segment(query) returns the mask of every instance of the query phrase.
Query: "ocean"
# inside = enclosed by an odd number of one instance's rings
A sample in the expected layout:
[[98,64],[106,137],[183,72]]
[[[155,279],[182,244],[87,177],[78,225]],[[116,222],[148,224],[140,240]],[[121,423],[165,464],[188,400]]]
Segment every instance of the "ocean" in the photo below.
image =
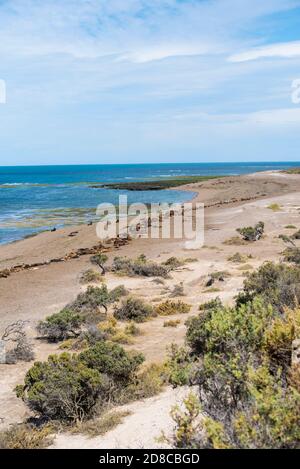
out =
[[[9,243],[51,228],[86,223],[95,218],[96,208],[100,203],[107,202],[118,204],[118,198],[120,191],[103,188],[99,189],[89,187],[95,183],[124,182],[154,180],[172,177],[190,175],[236,175],[276,169],[282,169],[300,166],[300,163],[276,162],[262,163],[204,163],[105,165],[34,166],[14,167],[0,167],[0,244]],[[193,194],[178,190],[164,190],[160,191],[121,191],[128,196],[128,203],[139,202],[147,203],[162,202],[174,203],[187,201],[192,198]]]

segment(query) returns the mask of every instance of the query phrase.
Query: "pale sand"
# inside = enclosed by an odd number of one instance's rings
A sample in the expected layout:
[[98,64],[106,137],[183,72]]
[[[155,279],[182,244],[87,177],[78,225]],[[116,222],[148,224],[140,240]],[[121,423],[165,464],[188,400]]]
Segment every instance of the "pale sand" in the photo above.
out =
[[[106,275],[109,289],[122,283],[132,292],[150,301],[167,298],[170,291],[162,291],[164,287],[171,289],[176,283],[183,282],[186,294],[183,300],[193,305],[191,312],[186,317],[174,316],[182,321],[177,329],[163,327],[164,318],[156,318],[142,325],[144,335],[137,337],[131,347],[144,353],[148,362],[163,360],[166,354],[166,346],[172,342],[183,343],[185,332],[184,320],[189,316],[195,315],[200,304],[218,295],[226,302],[230,302],[242,286],[244,278],[238,264],[228,262],[227,257],[236,252],[252,254],[253,258],[246,262],[255,268],[266,260],[279,260],[284,246],[278,235],[282,233],[290,234],[284,227],[290,223],[300,227],[300,177],[273,172],[210,181],[183,187],[187,190],[200,191],[196,199],[213,208],[206,209],[206,220],[205,247],[196,251],[185,251],[183,240],[151,240],[139,239],[109,254],[110,259],[117,255],[127,255],[131,257],[144,253],[151,259],[160,262],[171,256],[197,258],[198,262],[190,263],[172,274],[172,279],[165,282],[165,286],[154,283],[151,278],[138,278],[118,277],[110,273]],[[34,339],[36,322],[61,308],[84,288],[79,283],[80,272],[90,267],[88,255],[80,258],[16,273],[5,279],[0,279],[1,315],[1,330],[9,323],[20,318],[29,320],[28,332]],[[159,429],[170,430],[173,425],[168,416],[170,408],[177,399],[177,391],[169,389],[161,395],[144,402],[130,404],[133,414],[127,417],[123,423],[104,437],[95,439],[65,434],[57,436],[55,447],[130,447],[158,447],[155,437],[160,435]],[[39,262],[56,257],[61,257],[75,249],[94,246],[98,241],[95,234],[95,227],[80,226],[61,230],[54,233],[44,233],[33,238],[0,247],[0,270],[17,264]],[[21,382],[26,370],[32,365],[20,363],[16,365],[0,365],[0,394],[2,426],[7,427],[10,423],[22,421],[30,413],[13,392],[14,386]],[[236,235],[236,228],[255,224],[262,219],[266,225],[266,237],[261,241],[244,246],[228,246],[223,244],[224,240]],[[232,274],[229,279],[217,285],[221,292],[205,293],[204,284],[209,272],[227,270]],[[58,350],[56,345],[41,343],[35,340],[35,350],[38,359],[45,359],[47,355]],[[274,212],[266,207],[272,203],[279,203],[283,210]],[[67,234],[75,230],[79,232],[75,238],[69,238]]]

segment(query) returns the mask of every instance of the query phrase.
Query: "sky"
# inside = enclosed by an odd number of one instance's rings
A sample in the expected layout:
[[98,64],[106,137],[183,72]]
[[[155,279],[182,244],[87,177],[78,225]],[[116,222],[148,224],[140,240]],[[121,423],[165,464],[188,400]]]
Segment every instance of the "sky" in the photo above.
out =
[[6,86],[6,102],[0,105],[0,165],[116,163],[251,161],[300,161],[300,0],[36,0],[0,0],[0,102]]

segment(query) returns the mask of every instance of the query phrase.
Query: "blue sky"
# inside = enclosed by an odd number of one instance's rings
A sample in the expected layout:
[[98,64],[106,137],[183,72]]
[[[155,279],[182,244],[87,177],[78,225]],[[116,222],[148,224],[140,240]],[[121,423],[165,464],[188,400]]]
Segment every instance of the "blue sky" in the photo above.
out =
[[300,104],[291,102],[292,82],[300,77],[300,0],[18,0],[1,0],[0,5],[0,79],[5,80],[7,89],[7,103],[0,105],[0,165],[44,164],[233,161],[300,160]]

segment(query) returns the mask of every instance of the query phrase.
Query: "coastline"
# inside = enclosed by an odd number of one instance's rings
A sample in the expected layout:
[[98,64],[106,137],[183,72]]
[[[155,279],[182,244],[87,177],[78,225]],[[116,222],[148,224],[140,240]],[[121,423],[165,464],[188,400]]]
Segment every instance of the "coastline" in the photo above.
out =
[[[174,286],[183,282],[185,290],[185,301],[193,306],[184,320],[180,316],[173,317],[182,321],[176,329],[163,327],[164,317],[158,317],[141,325],[143,334],[135,339],[133,344],[124,348],[138,350],[145,355],[147,363],[160,362],[164,359],[167,347],[173,342],[183,345],[185,333],[184,321],[197,313],[199,304],[219,296],[225,304],[230,304],[242,285],[246,270],[256,269],[266,260],[279,261],[284,247],[278,236],[282,233],[290,233],[285,227],[292,224],[300,228],[300,198],[299,175],[266,172],[242,176],[234,176],[182,186],[181,190],[198,193],[193,199],[193,203],[202,202],[206,205],[205,220],[205,246],[195,251],[186,250],[181,239],[136,239],[120,246],[106,246],[109,264],[116,255],[135,258],[141,254],[154,261],[160,263],[172,256],[180,258],[195,258],[193,262],[173,272],[171,279],[166,280],[163,287],[153,282],[153,278],[129,277],[119,277],[108,271],[105,282],[110,289],[122,284],[133,294],[149,302],[166,298]],[[37,341],[35,328],[38,321],[60,310],[86,288],[79,281],[81,273],[91,267],[90,260],[91,249],[99,244],[94,225],[67,226],[54,232],[45,232],[31,238],[0,246],[0,270],[19,265],[36,265],[15,272],[6,278],[0,278],[1,316],[1,331],[11,322],[21,319],[27,321],[27,330],[35,345],[36,359],[45,360],[49,354],[62,352],[57,345]],[[122,445],[134,445],[134,433],[142,421],[148,422],[144,415],[156,413],[148,425],[158,430],[173,423],[167,420],[166,395],[171,403],[176,400],[172,390],[168,389],[166,394],[159,395],[148,402],[140,402],[132,406],[133,416],[124,421],[125,427],[119,427],[104,439],[100,437],[89,439],[83,436],[75,438],[62,432],[56,440],[55,448],[75,447],[79,440],[82,447],[101,447],[102,441],[113,446],[118,431],[131,426],[132,432],[122,432]],[[2,365],[0,369],[0,398],[4,428],[12,423],[21,421],[28,416],[28,410],[12,391],[22,380],[31,363],[20,363],[13,365]],[[254,224],[262,219],[266,226],[266,237],[253,245],[229,245],[225,242],[235,236],[237,228]],[[215,271],[228,271],[231,276],[219,286],[219,291],[210,291],[204,287],[208,274]],[[252,254],[243,269],[227,260],[238,251],[245,256]],[[144,444],[155,445],[154,438],[156,434],[152,429],[151,440],[145,439]],[[282,208],[278,211],[272,211],[269,206],[276,203]],[[64,261],[48,263],[52,259],[60,259],[66,257]],[[81,249],[82,255],[67,256]],[[78,232],[75,236],[69,236],[74,230]]]

